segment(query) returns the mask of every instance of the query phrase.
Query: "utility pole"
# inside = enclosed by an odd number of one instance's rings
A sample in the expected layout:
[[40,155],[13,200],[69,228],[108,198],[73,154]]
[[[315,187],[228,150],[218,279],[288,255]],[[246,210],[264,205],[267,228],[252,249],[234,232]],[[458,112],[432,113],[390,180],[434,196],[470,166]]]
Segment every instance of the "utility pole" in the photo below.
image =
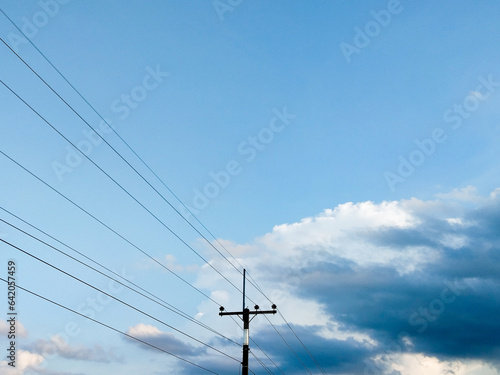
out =
[[[243,352],[242,369],[242,375],[248,375],[249,353],[249,323],[256,315],[261,314],[276,314],[276,309],[277,307],[274,303],[271,307],[273,310],[264,311],[260,310],[258,305],[254,306],[255,311],[250,311],[245,305],[245,289],[246,269],[243,272],[243,310],[238,312],[224,312],[225,308],[221,306],[219,316],[230,315],[237,315],[243,320],[244,336]],[[250,319],[250,315],[254,316]]]

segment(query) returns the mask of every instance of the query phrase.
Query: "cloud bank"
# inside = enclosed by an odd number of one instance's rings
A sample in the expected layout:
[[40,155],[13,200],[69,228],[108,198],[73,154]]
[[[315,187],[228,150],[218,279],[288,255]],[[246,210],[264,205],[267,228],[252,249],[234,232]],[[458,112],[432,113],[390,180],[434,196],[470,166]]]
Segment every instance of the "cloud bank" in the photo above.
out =
[[[500,309],[500,188],[485,197],[478,195],[474,188],[468,187],[438,197],[430,202],[416,199],[377,203],[372,202],[346,203],[295,223],[278,225],[270,232],[248,244],[223,243],[251,273],[272,301],[277,305],[327,373],[412,375],[417,374],[500,374],[500,322],[497,315]],[[273,357],[283,371],[292,374],[304,373],[305,369],[265,320],[259,318],[253,321],[252,335],[262,348]],[[206,269],[202,271],[198,284],[213,289],[222,302],[239,308],[241,297]],[[307,367],[316,374],[319,370],[281,320],[273,318],[275,325],[297,351]],[[214,318],[213,305],[201,304],[199,315],[217,327],[222,323]],[[271,303],[249,286],[249,297],[263,307]],[[214,257],[213,265],[234,274],[225,261]]]

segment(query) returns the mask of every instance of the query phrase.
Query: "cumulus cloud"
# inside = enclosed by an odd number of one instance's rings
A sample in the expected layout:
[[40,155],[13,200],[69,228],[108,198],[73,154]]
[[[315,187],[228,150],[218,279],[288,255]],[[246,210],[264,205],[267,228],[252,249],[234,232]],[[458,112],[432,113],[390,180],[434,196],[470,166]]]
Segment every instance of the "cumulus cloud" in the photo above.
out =
[[[416,199],[377,203],[372,202],[346,203],[295,223],[278,225],[270,232],[247,244],[233,244],[225,240],[225,245],[251,273],[272,301],[276,303],[292,325],[310,345],[329,371],[360,374],[389,355],[397,355],[393,366],[377,367],[380,374],[405,374],[427,373],[415,363],[427,363],[439,373],[474,374],[477,366],[497,365],[500,352],[500,323],[497,318],[500,304],[500,195],[497,190],[485,197],[480,196],[472,186],[438,196],[435,200],[423,201]],[[264,318],[258,317],[252,323],[252,330],[268,349],[291,373],[302,373],[304,368],[287,360],[292,355]],[[225,303],[233,303],[239,309],[241,297],[208,268],[203,268],[197,283],[216,291],[212,294],[225,296]],[[204,302],[199,308],[203,321],[217,326],[230,325],[214,318],[213,305]],[[212,263],[239,284],[241,277],[223,260],[214,257]],[[270,303],[249,284],[248,297],[263,307]],[[286,332],[283,322],[274,316],[274,323]],[[401,367],[421,369],[405,372]]]
[[[46,359],[48,355],[55,354],[59,355],[64,358],[106,362],[98,353],[101,348],[97,346],[90,350],[83,347],[84,346],[70,347],[60,336],[54,336],[49,341],[43,340],[38,340],[31,344],[24,345],[23,349],[17,349],[16,356],[15,367],[9,365],[9,361],[6,360],[0,361],[0,374],[4,375],[21,375],[34,373],[48,375],[78,375],[81,373],[69,372],[52,371],[45,368],[47,363]],[[28,338],[28,332],[22,323],[16,321],[16,338]],[[0,320],[0,336],[6,336],[10,326],[6,321]],[[108,352],[103,354],[109,356],[110,360],[116,357],[112,353]]]
[[24,350],[17,350],[17,357],[15,367],[9,366],[7,360],[0,361],[0,373],[4,375],[21,375],[25,374],[28,370],[32,369],[36,369],[44,360],[43,356],[39,354]]
[[[27,331],[22,323],[18,321],[16,321],[16,335],[19,337],[27,337],[28,332]],[[4,320],[0,320],[0,336],[5,337],[8,333],[10,328],[10,324],[8,322]]]

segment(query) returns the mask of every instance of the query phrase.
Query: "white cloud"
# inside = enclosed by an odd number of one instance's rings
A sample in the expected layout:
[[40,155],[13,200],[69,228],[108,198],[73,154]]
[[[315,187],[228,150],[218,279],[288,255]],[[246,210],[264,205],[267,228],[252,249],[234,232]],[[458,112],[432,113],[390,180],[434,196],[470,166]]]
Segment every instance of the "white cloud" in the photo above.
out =
[[274,227],[272,232],[257,240],[270,249],[282,250],[282,244],[293,244],[293,247],[297,248],[303,245],[328,245],[339,238],[345,237],[348,232],[385,227],[405,228],[416,224],[416,219],[398,202],[384,202],[377,204],[371,202],[349,203],[339,205],[334,209],[327,209],[319,215],[313,218],[306,218],[297,223],[279,225]]
[[371,202],[351,203],[341,204],[332,210],[328,209],[316,217],[303,220],[298,223],[276,226],[272,232],[256,240],[265,250],[267,258],[271,254],[277,254],[283,259],[289,259],[295,262],[299,259],[321,261],[321,252],[315,249],[328,249],[323,255],[339,257],[346,260],[352,261],[361,266],[376,264],[397,264],[400,272],[412,272],[422,263],[430,261],[435,255],[433,249],[420,247],[404,251],[394,248],[373,245],[370,239],[365,237],[365,232],[373,232],[390,229],[407,229],[418,225],[420,219],[411,210],[416,202],[384,202],[377,204]]
[[140,323],[135,326],[129,328],[127,332],[130,335],[138,337],[151,336],[161,336],[163,333],[158,328],[151,325],[147,325],[142,323]]
[[424,355],[420,353],[405,353],[386,357],[377,359],[377,364],[382,370],[380,375],[391,374],[396,371],[403,375],[419,375],[423,374],[430,375],[498,375],[500,374],[497,369],[481,361],[440,361],[438,358]]
[[[383,202],[379,204],[368,202],[342,204],[333,209],[328,209],[315,217],[306,218],[296,223],[276,225],[270,233],[256,239],[252,243],[241,245],[225,241],[221,241],[230,252],[240,256],[239,261],[261,280],[269,280],[272,287],[262,286],[267,290],[272,301],[278,304],[281,311],[286,311],[288,323],[306,326],[330,327],[317,330],[320,336],[345,340],[350,338],[362,342],[374,342],[364,333],[335,329],[335,318],[330,315],[321,303],[297,294],[297,289],[304,281],[301,269],[310,265],[316,265],[326,261],[332,262],[334,258],[353,262],[357,265],[364,266],[375,264],[396,266],[401,273],[414,271],[421,265],[436,259],[437,255],[433,249],[422,246],[410,246],[403,251],[392,247],[373,245],[366,236],[367,231],[410,228],[418,225],[420,219],[412,213],[412,209],[432,205],[424,202],[408,201],[404,202]],[[229,310],[241,308],[241,297],[232,287],[223,292],[221,285],[228,286],[209,267],[204,266],[196,285],[217,291],[211,296]],[[218,326],[225,334],[240,335],[239,331],[229,319],[222,323],[216,313],[208,313],[213,307],[212,303],[206,302],[199,306],[204,323]],[[211,263],[226,275],[233,275],[231,279],[238,287],[241,283],[241,278],[224,259],[217,258]],[[248,295],[263,308],[270,304],[252,287],[250,279],[247,284]],[[267,324],[266,319],[255,319],[252,324],[254,330]],[[278,274],[265,276],[262,272],[272,272],[273,268]],[[252,306],[250,299],[246,305]],[[297,308],[297,306],[307,306],[307,308]]]
[[446,193],[441,193],[436,195],[437,198],[443,200],[452,200],[466,202],[470,202],[477,203],[482,202],[486,199],[479,195],[476,187],[472,186],[468,186],[460,189],[454,189],[450,192]]
[[[467,267],[471,262],[449,255],[451,250],[457,253],[483,239],[478,237],[476,228],[480,225],[482,233],[486,230],[477,213],[499,204],[500,193],[498,189],[487,197],[480,197],[473,186],[440,195],[437,200],[425,201],[414,199],[376,203],[372,202],[346,203],[299,221],[275,226],[271,231],[246,244],[240,244],[220,240],[224,245],[251,274],[292,325],[300,326],[317,337],[345,342],[356,342],[368,350],[378,350],[384,347],[384,336],[378,336],[376,329],[381,330],[391,326],[391,322],[382,319],[397,319],[408,331],[415,328],[408,324],[408,317],[414,310],[406,311],[418,295],[406,296],[404,288],[413,293],[421,287],[429,299],[418,303],[427,306],[442,289],[447,276],[425,273],[427,269],[450,271],[445,262]],[[457,374],[474,374],[476,363],[442,362],[431,356],[413,354],[408,357],[401,356],[394,364],[409,369],[401,375],[426,374],[443,374],[452,367]],[[241,310],[241,294],[229,285],[208,266],[203,266],[196,284],[201,287],[217,291],[211,296],[228,310]],[[221,319],[211,302],[205,301],[199,307],[199,319],[238,341],[241,339],[241,330],[229,319]],[[241,276],[224,260],[213,255],[211,264],[230,278],[235,285],[241,285]],[[247,283],[247,305],[252,307],[251,298],[264,309],[271,303],[253,288],[249,279]],[[268,322],[258,315],[252,322],[252,333],[265,329]],[[424,336],[410,337],[405,343],[407,349],[413,350],[425,340]],[[370,316],[370,311],[358,312],[375,305],[385,317]],[[278,326],[284,323],[274,315],[271,319]],[[331,306],[348,313],[336,315]],[[356,292],[369,300],[356,301]],[[359,323],[348,314],[352,313],[364,321]],[[341,286],[353,291],[351,296],[348,291],[338,292]],[[400,290],[396,283],[401,281],[406,283]],[[419,281],[413,284],[412,275],[417,275]],[[341,306],[345,301],[350,304],[348,308]],[[480,279],[478,288],[482,288],[484,282]],[[336,302],[331,295],[342,298]],[[344,273],[350,278],[343,281]],[[385,333],[396,334],[389,329]]]
[[[24,326],[21,322],[17,321],[16,322],[16,335],[19,337],[26,337],[28,333]],[[4,320],[0,320],[0,336],[5,337],[3,336],[7,336],[7,332],[8,334],[10,328],[10,324],[6,321]]]
[[17,353],[16,367],[9,366],[7,361],[0,361],[0,373],[3,375],[22,375],[26,373],[26,371],[35,368],[40,365],[44,361],[44,357],[42,355],[24,350],[18,350]]

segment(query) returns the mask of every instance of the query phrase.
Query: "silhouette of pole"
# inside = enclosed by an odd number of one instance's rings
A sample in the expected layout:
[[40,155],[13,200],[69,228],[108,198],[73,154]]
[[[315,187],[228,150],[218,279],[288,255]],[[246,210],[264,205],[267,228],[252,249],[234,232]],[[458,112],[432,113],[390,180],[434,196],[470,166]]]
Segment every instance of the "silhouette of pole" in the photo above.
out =
[[244,375],[248,375],[249,355],[249,314],[249,309],[244,309],[243,311],[244,333],[243,356],[242,363],[242,374]]
[[[243,350],[242,369],[242,375],[248,375],[249,357],[249,323],[256,315],[261,314],[276,314],[276,310],[277,306],[273,303],[272,308],[273,310],[264,311],[260,310],[258,305],[254,306],[255,311],[251,311],[245,307],[245,286],[246,270],[244,270],[243,275],[243,307],[242,311],[234,312],[224,312],[225,308],[221,306],[219,316],[230,315],[237,315],[243,320],[244,336]],[[250,315],[254,316],[250,319]]]

